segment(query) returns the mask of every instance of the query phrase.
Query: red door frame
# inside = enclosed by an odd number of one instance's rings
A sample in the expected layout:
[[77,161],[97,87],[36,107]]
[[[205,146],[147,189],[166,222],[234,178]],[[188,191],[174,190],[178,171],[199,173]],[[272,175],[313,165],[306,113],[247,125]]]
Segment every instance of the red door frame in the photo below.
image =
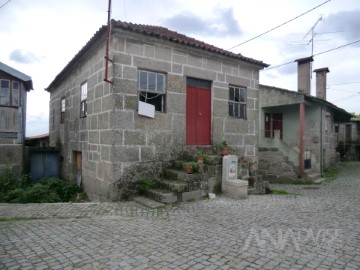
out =
[[211,88],[206,88],[190,86],[187,86],[186,99],[186,145],[211,145]]

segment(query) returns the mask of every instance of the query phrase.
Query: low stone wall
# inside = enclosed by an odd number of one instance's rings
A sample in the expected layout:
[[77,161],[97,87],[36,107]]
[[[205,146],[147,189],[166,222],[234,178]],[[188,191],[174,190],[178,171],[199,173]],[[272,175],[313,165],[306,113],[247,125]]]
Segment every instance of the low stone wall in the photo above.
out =
[[298,175],[297,169],[295,165],[285,156],[276,148],[271,148],[259,147],[259,157],[258,174],[266,181],[272,182],[277,181],[286,181],[290,179],[296,179]]
[[20,176],[22,172],[23,164],[23,145],[19,144],[11,144],[7,145],[0,145],[0,169],[8,165],[12,167],[14,172],[18,175]]

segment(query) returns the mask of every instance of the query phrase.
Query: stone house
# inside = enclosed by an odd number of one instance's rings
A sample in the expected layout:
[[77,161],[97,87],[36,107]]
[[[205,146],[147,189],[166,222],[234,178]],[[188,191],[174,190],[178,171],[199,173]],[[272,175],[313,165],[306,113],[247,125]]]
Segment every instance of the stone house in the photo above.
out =
[[325,168],[337,161],[337,152],[336,127],[341,123],[349,121],[351,115],[344,110],[327,101],[326,100],[326,78],[329,68],[322,68],[314,70],[316,74],[316,97],[310,95],[310,81],[312,57],[297,59],[298,67],[298,92],[264,85],[260,85],[259,98],[260,102],[259,139],[259,173],[264,176],[265,180],[297,179],[299,176],[311,178],[319,177]]
[[339,153],[341,159],[350,160],[360,160],[360,121],[355,119],[350,119],[352,120],[346,123],[341,123],[335,127],[335,131],[337,135],[337,142],[338,146],[337,150]]
[[116,186],[128,177],[134,177],[138,174],[159,174],[166,162],[177,157],[179,153],[188,147],[214,145],[224,139],[236,149],[236,154],[250,160],[257,160],[258,126],[258,98],[259,70],[269,65],[260,61],[227,51],[162,27],[146,25],[141,25],[112,20],[109,38],[109,61],[105,58],[107,26],[101,27],[89,41],[57,76],[46,89],[50,94],[50,145],[61,147],[61,174],[64,179],[80,181],[92,200],[114,200],[118,198],[118,190]]
[[27,93],[34,88],[31,77],[1,62],[0,63],[0,165],[9,164],[13,166],[15,171],[21,173],[23,166],[23,147],[25,135],[26,123],[26,111]]

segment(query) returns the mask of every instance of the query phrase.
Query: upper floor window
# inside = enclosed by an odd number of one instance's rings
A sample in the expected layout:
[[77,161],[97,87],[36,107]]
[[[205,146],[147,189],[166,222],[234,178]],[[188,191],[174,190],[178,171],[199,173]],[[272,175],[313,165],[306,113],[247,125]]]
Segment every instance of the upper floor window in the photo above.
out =
[[65,104],[66,104],[65,102],[65,98],[62,98],[60,104],[61,108],[60,119],[60,123],[64,123],[65,117],[65,107],[66,109]]
[[246,88],[240,87],[230,86],[229,89],[229,116],[246,119]]
[[80,112],[80,117],[86,117],[87,115],[87,82],[86,82],[81,85],[81,95]]
[[16,81],[6,80],[0,80],[0,105],[7,106],[18,107],[20,104],[20,82]]
[[150,104],[154,105],[156,111],[163,112],[165,111],[165,97],[166,93],[165,88],[166,82],[165,78],[165,74],[147,71],[139,70],[139,81],[138,85],[139,91],[139,100]]

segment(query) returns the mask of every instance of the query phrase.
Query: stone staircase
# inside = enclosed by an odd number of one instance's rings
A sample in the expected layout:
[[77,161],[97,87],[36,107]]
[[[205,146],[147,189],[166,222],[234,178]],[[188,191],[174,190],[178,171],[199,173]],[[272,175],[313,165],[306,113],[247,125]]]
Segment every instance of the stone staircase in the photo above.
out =
[[209,178],[218,178],[218,182],[221,184],[222,157],[217,155],[209,155],[210,158],[206,164],[199,164],[199,171],[188,175],[185,169],[185,164],[191,161],[195,161],[194,157],[189,155],[184,155],[178,160],[174,160],[170,162],[170,166],[164,169],[162,173],[158,179],[156,179],[158,184],[156,188],[147,190],[145,194],[147,199],[135,198],[134,200],[145,205],[150,199],[162,204],[159,205],[155,204],[157,208],[163,204],[170,204],[172,203],[199,200],[207,196],[208,192],[208,184]]

